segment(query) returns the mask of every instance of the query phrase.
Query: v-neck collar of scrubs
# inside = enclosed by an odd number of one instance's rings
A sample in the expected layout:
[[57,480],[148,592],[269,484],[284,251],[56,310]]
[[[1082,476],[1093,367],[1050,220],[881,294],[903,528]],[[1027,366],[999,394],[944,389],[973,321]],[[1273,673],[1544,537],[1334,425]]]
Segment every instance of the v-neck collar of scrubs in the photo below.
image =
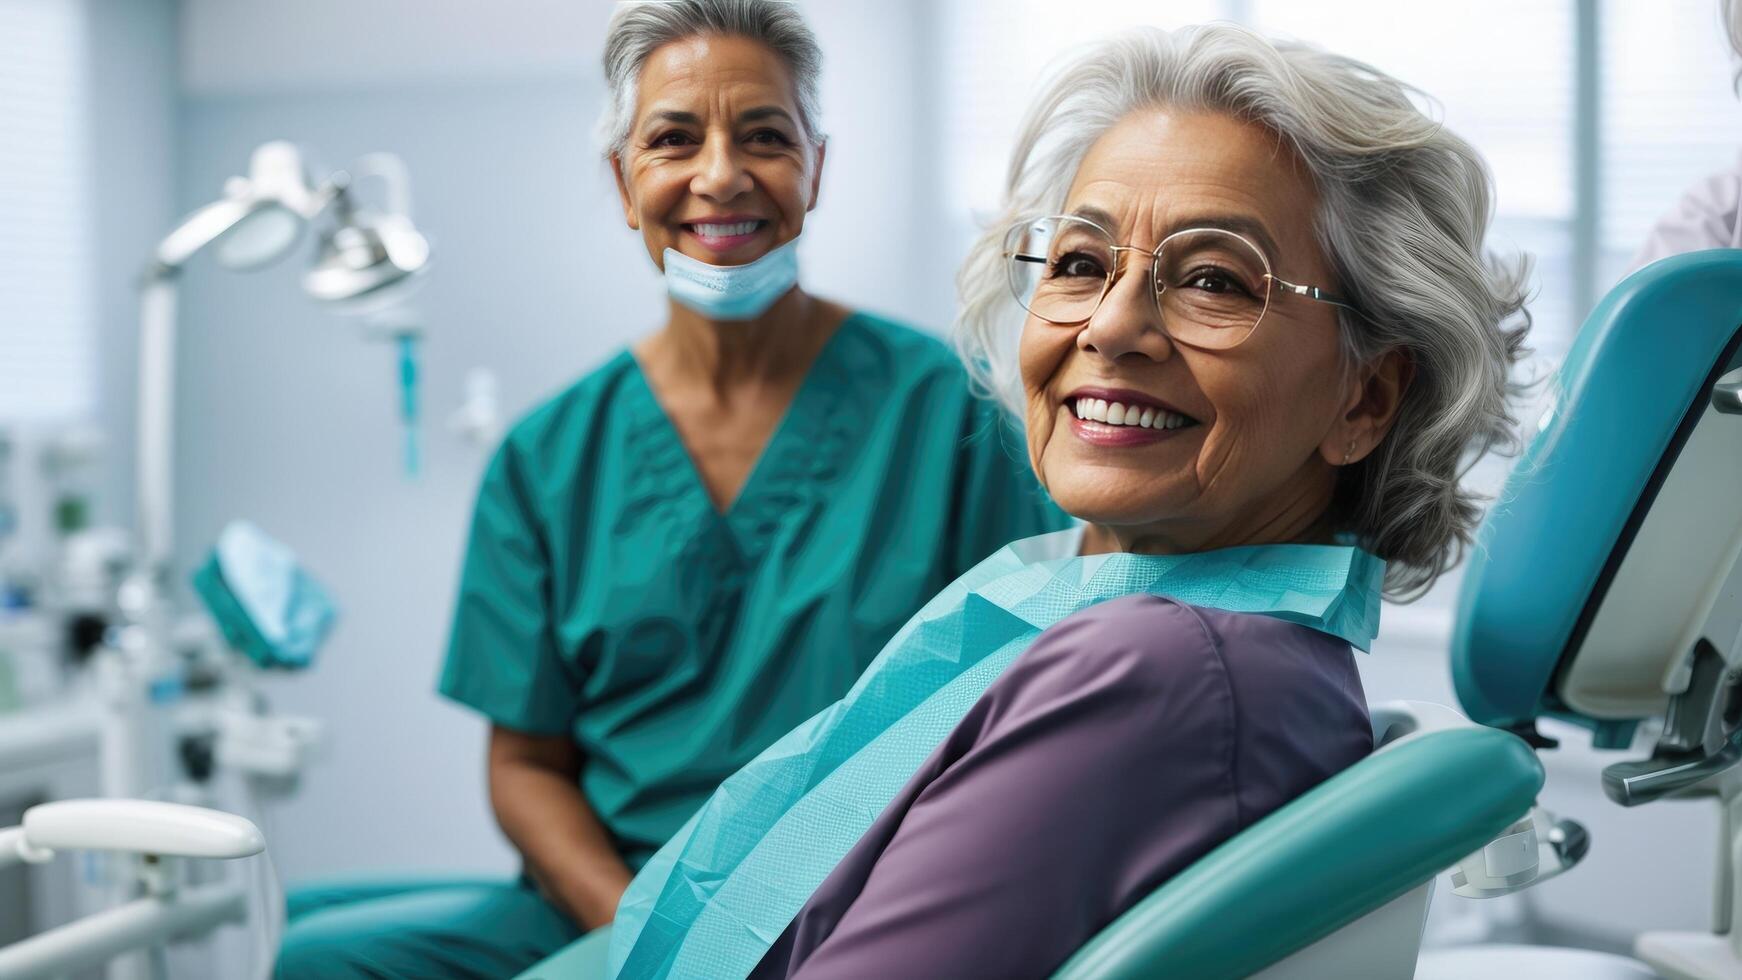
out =
[[633,402],[623,407],[633,420],[639,468],[648,482],[664,484],[666,492],[689,498],[732,531],[744,551],[755,554],[778,527],[782,515],[803,499],[796,488],[815,484],[815,477],[832,475],[842,462],[853,427],[842,424],[848,417],[845,353],[852,341],[848,335],[862,328],[855,310],[840,323],[815,356],[804,377],[733,499],[723,509],[714,502],[695,460],[632,351],[624,350],[630,382],[623,391]]

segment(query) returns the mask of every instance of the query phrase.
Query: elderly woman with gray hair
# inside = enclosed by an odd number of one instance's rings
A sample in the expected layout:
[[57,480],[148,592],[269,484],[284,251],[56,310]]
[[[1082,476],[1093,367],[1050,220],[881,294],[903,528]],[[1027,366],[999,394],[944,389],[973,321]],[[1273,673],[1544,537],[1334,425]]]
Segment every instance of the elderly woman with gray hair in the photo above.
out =
[[632,874],[728,776],[786,731],[842,695],[903,621],[932,594],[1006,541],[1068,524],[1000,436],[996,409],[972,394],[969,377],[942,340],[809,294],[799,283],[797,241],[821,191],[826,144],[818,122],[819,47],[794,6],[770,0],[671,0],[622,4],[610,24],[603,61],[610,93],[601,129],[626,223],[665,280],[665,323],[527,416],[504,440],[480,487],[440,690],[488,720],[488,794],[498,825],[524,858],[521,881],[346,882],[293,890],[280,976],[500,977],[511,974],[610,919]]
[[1003,216],[974,247],[961,276],[960,345],[970,369],[1025,422],[1030,461],[1043,486],[1083,526],[1017,543],[964,575],[901,630],[848,695],[733,776],[636,878],[618,911],[609,967],[618,977],[1043,977],[1125,909],[1223,841],[1370,751],[1372,734],[1351,650],[1372,640],[1380,595],[1415,596],[1457,562],[1479,513],[1458,477],[1471,457],[1509,440],[1508,374],[1524,343],[1522,263],[1500,264],[1484,252],[1491,183],[1472,147],[1418,110],[1400,83],[1350,59],[1226,26],[1126,34],[1093,49],[1053,76],[1026,118],[1010,169]]

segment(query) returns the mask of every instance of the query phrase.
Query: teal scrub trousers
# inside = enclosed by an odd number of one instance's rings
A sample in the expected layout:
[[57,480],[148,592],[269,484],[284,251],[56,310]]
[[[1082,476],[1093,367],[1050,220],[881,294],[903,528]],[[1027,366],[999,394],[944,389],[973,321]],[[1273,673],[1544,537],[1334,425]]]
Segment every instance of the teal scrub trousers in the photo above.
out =
[[274,975],[277,980],[393,980],[510,978],[582,936],[583,931],[543,898],[525,880],[412,878],[396,880],[373,877],[365,880],[319,882],[294,888],[287,900],[288,924]]

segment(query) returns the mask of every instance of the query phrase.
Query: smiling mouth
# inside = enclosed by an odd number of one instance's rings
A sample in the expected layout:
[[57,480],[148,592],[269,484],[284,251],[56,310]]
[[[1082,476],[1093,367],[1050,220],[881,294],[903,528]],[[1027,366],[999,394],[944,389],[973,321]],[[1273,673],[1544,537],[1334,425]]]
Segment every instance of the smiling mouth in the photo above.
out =
[[1192,417],[1150,405],[1085,397],[1074,397],[1065,399],[1065,407],[1081,420],[1098,422],[1111,426],[1172,430],[1196,426],[1201,423]]
[[754,234],[768,225],[769,221],[758,219],[722,223],[708,222],[684,223],[682,227],[706,241],[723,241],[747,237]]

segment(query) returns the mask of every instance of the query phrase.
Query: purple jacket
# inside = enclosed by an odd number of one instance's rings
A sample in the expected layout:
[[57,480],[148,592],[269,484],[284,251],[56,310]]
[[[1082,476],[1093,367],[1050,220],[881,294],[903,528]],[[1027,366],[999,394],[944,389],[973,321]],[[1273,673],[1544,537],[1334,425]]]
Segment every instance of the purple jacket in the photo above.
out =
[[1220,843],[1371,751],[1371,729],[1352,650],[1339,639],[1270,617],[1202,608],[1143,593],[1101,603],[1054,624],[989,688],[820,886],[754,971],[755,979],[1045,977],[1118,915]]

